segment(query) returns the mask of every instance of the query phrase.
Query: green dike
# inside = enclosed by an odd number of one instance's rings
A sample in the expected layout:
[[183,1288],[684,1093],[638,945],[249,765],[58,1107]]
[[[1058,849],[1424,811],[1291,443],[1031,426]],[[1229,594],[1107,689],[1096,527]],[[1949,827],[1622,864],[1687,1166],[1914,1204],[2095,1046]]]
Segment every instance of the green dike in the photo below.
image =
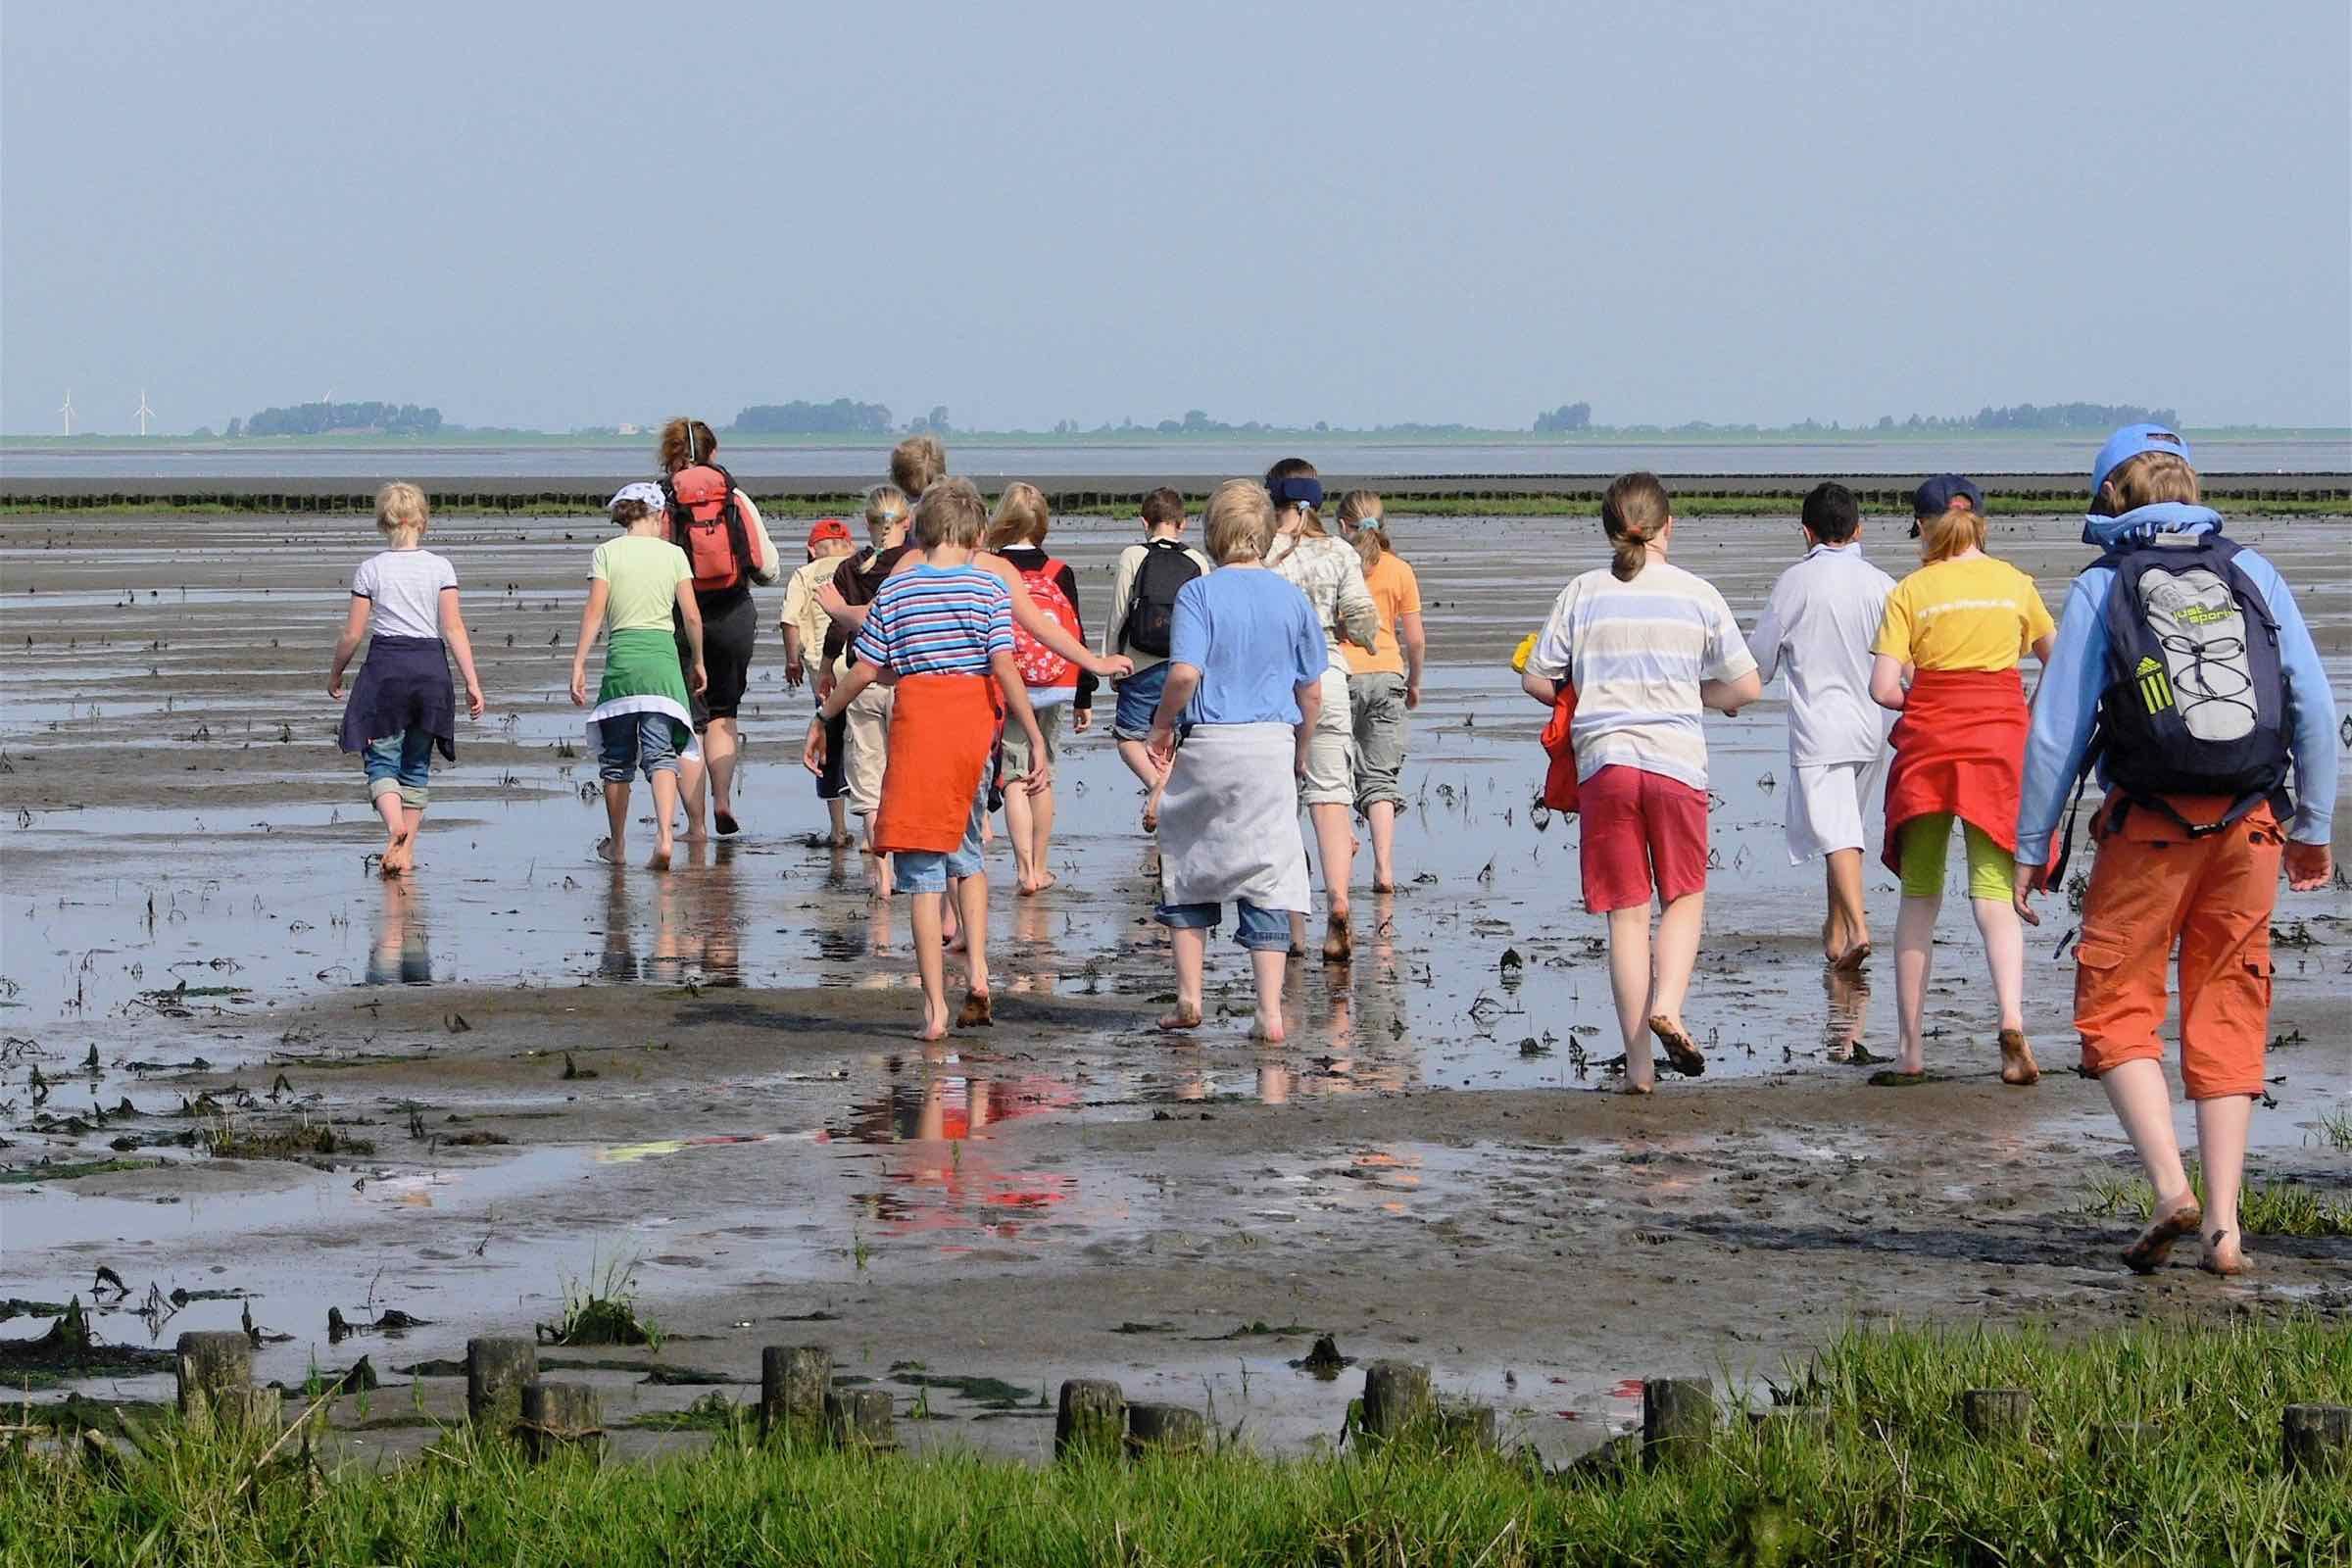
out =
[[[0,1563],[36,1565],[335,1563],[501,1564],[902,1563],[1248,1565],[1840,1563],[2263,1564],[2342,1562],[2352,1536],[2352,1485],[2284,1469],[2278,1420],[2288,1402],[2352,1402],[2352,1337],[2338,1318],[2131,1327],[2061,1344],[2036,1330],[1846,1331],[1786,1381],[1785,1397],[1828,1409],[1826,1437],[1736,1421],[1682,1469],[1550,1472],[1524,1458],[1447,1456],[1404,1447],[1278,1461],[1233,1446],[1206,1457],[1052,1468],[965,1455],[926,1458],[770,1450],[723,1435],[701,1454],[597,1468],[574,1458],[533,1470],[506,1449],[452,1432],[417,1460],[348,1462],[320,1477],[283,1454],[255,1472],[268,1439],[193,1438],[168,1420],[97,1457],[38,1446],[0,1462]],[[2024,1387],[2037,1398],[2028,1443],[1987,1446],[1965,1433],[1956,1408],[1962,1390]]]

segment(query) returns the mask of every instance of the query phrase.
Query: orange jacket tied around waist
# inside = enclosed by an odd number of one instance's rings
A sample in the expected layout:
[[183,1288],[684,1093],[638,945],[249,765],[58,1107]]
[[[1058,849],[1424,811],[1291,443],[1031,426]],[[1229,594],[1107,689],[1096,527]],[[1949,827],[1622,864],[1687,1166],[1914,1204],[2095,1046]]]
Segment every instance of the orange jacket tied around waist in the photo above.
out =
[[876,852],[920,851],[950,853],[961,844],[971,810],[1002,728],[1001,697],[993,677],[973,674],[908,674],[897,679],[888,735],[888,760],[872,835]]
[[1895,752],[1886,786],[1886,831],[1882,861],[1899,874],[1901,830],[1912,818],[1949,812],[1979,828],[2003,849],[2014,853],[2029,717],[2020,671],[2010,670],[1920,670],[1908,694],[1905,708],[1890,736]]

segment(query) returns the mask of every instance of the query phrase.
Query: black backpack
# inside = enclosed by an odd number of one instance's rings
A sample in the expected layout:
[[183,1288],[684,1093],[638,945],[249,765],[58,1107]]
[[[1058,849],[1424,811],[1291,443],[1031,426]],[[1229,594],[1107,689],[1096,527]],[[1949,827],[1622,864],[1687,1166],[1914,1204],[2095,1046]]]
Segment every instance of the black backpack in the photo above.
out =
[[[2083,781],[2100,762],[2125,805],[2161,811],[2196,838],[2230,827],[2267,800],[2286,811],[2283,790],[2289,767],[2288,718],[2277,622],[2260,591],[2236,561],[2240,547],[2215,533],[2183,545],[2134,541],[2107,554],[2096,564],[2115,572],[2105,611],[2109,662],[2096,729],[2076,787],[2078,808]],[[2189,822],[2166,798],[2175,795],[2229,796],[2233,804],[2221,819],[2209,824]]]
[[1200,576],[1200,566],[1179,540],[1151,540],[1132,588],[1129,608],[1120,634],[1121,646],[1164,658],[1170,654],[1174,603],[1183,586]]

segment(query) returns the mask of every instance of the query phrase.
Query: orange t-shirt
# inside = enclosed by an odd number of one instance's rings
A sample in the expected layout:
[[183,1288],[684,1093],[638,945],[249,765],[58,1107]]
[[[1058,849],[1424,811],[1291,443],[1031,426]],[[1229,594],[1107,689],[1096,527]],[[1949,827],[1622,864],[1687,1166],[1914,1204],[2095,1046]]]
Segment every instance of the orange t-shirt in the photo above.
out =
[[1364,572],[1365,581],[1378,612],[1379,628],[1374,649],[1367,651],[1351,643],[1341,644],[1350,674],[1391,673],[1405,674],[1406,668],[1396,630],[1398,616],[1420,613],[1422,610],[1416,575],[1396,554],[1384,552],[1375,565]]

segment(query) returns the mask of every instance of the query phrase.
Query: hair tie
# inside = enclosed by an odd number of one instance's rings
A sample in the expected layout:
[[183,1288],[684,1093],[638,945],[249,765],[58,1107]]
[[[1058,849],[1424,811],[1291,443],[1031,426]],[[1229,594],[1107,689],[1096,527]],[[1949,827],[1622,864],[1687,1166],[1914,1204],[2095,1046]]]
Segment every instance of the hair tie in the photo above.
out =
[[1324,491],[1318,478],[1311,476],[1288,476],[1268,484],[1269,494],[1278,506],[1297,505],[1319,510],[1324,498]]

